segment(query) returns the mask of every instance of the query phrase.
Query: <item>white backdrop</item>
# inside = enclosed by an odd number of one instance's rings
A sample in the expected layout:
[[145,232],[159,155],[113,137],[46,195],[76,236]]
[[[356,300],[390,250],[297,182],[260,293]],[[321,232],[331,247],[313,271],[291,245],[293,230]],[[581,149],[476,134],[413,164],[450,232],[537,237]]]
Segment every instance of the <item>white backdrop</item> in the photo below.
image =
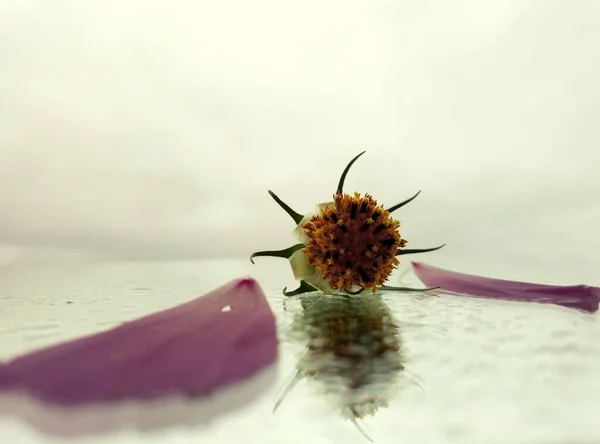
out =
[[453,1],[222,1],[12,1],[0,3],[0,262],[94,255],[148,259],[199,258],[248,254],[257,249],[281,248],[292,244],[292,221],[266,194],[270,187],[299,212],[311,211],[315,202],[329,200],[345,165],[358,151],[367,150],[348,177],[346,190],[368,192],[389,206],[423,189],[418,199],[402,210],[403,234],[414,248],[448,244],[444,250],[418,258],[436,265],[489,275],[570,283],[597,283],[600,263],[600,152],[600,3],[593,0],[570,2],[553,0]]

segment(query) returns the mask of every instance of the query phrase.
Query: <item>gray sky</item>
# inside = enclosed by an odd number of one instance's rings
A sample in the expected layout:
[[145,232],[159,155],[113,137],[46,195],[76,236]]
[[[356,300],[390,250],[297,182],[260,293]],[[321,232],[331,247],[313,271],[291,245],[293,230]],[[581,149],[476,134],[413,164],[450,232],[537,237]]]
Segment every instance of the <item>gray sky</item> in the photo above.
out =
[[282,1],[163,2],[122,0],[90,3],[58,0],[51,2],[6,2],[0,12],[0,262],[22,257],[97,255],[146,259],[197,258],[248,254],[257,249],[283,248],[294,243],[292,221],[269,197],[266,189],[272,189],[299,212],[311,212],[316,202],[329,200],[344,166],[358,151],[367,150],[347,178],[347,191],[369,192],[389,206],[423,189],[419,198],[397,214],[412,248],[448,243],[445,249],[426,258],[437,265],[488,272],[508,261],[522,263],[528,276],[570,268],[568,280],[595,279],[600,267],[600,152],[600,82],[600,5],[595,0],[574,2],[514,0],[500,2],[306,1],[293,7]]

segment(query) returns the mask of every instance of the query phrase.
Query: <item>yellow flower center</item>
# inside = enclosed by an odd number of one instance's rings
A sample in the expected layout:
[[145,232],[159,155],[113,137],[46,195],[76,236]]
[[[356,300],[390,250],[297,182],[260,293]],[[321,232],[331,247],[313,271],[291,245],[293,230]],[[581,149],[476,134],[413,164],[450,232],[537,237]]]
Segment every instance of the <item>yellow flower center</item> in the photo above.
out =
[[309,240],[305,250],[307,261],[322,273],[323,278],[327,279],[333,289],[350,291],[356,285],[376,292],[378,286],[382,286],[399,263],[395,255],[407,242],[400,237],[398,230],[400,222],[392,218],[390,213],[367,193],[363,198],[358,192],[353,195],[339,193],[334,196],[334,204],[323,209],[302,226]]

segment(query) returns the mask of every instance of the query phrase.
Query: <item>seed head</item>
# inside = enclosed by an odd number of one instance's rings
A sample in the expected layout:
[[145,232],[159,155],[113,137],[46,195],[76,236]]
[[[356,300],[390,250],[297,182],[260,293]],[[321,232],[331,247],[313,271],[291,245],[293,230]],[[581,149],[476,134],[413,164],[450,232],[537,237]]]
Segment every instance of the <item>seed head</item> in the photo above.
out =
[[406,246],[406,240],[402,239],[398,231],[401,222],[392,218],[390,213],[369,194],[362,196],[357,192],[353,195],[338,193],[334,195],[334,204],[324,208],[303,225],[304,230],[309,239],[305,252],[308,262],[320,271],[333,289],[350,291],[356,284],[365,289],[372,289],[374,294],[377,290],[377,286],[383,285],[399,262],[396,256],[398,249]]

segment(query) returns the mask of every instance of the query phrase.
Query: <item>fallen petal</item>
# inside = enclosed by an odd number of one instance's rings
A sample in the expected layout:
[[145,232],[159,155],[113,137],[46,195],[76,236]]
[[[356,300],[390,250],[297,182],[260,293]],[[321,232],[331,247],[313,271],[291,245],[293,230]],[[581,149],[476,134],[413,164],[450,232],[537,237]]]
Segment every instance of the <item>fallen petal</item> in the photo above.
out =
[[546,303],[572,308],[592,313],[598,310],[600,298],[600,288],[586,285],[561,286],[521,282],[483,277],[450,271],[431,266],[420,262],[412,262],[412,267],[417,277],[428,287],[439,287],[443,290],[451,292],[487,298],[493,298],[511,301]]
[[250,377],[276,359],[278,346],[274,316],[258,283],[252,279],[238,279],[188,303],[129,322],[110,330],[46,348],[0,364],[0,391],[24,391],[46,402],[69,405],[116,401],[126,399],[147,399],[170,395],[203,396],[223,387]]

